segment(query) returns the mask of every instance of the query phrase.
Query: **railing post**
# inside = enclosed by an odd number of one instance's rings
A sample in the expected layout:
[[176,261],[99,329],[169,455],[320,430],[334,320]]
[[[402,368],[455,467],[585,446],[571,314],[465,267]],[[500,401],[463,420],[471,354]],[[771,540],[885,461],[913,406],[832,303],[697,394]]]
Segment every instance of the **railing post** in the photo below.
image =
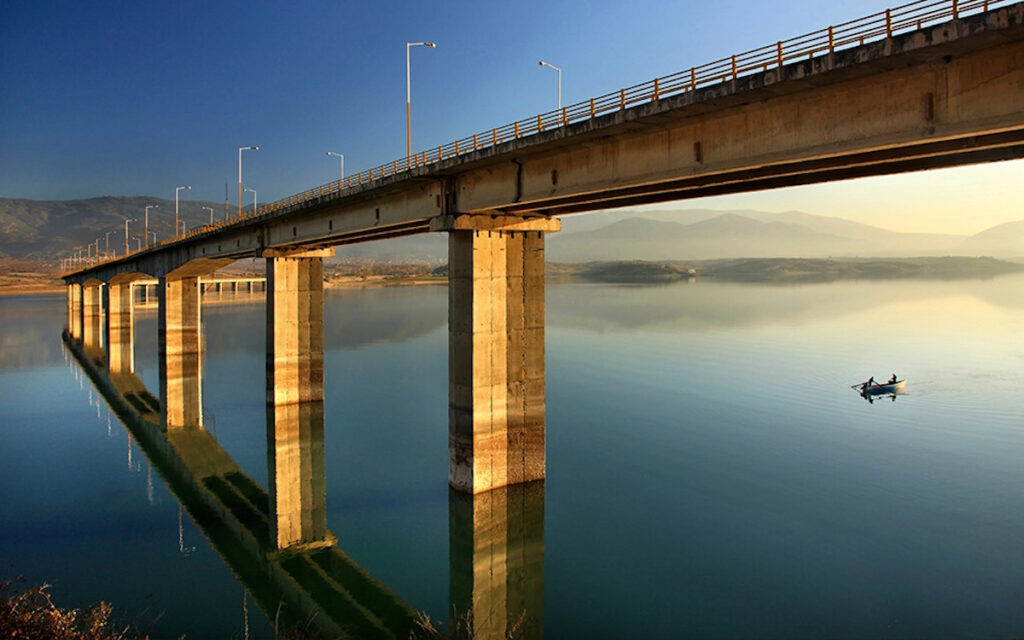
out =
[[620,109],[625,109],[626,106],[625,89],[621,89],[620,92]]
[[958,19],[959,18],[958,11],[958,0],[952,0],[952,12],[954,19]]
[[654,78],[654,88],[652,98],[652,102],[659,100],[660,88],[660,82],[658,78]]
[[474,151],[478,149],[478,135],[474,133],[473,138],[473,147]]
[[696,82],[695,67],[691,67],[690,74],[690,89],[691,91],[695,90]]
[[731,67],[733,79],[735,80],[737,76],[737,66],[736,55],[731,55]]
[[887,8],[885,12],[886,25],[886,29],[887,39],[892,39],[892,29],[891,10]]
[[567,109],[567,107],[563,107],[562,110],[562,120],[563,126],[568,124]]
[[589,102],[590,112],[590,116],[592,119],[595,115],[595,101],[592,97]]
[[834,30],[833,26],[828,26],[828,31],[829,53],[834,53]]
[[538,113],[537,120],[537,125],[538,131],[543,131],[543,122],[542,115]]
[[780,40],[777,44],[777,64],[780,68],[783,64],[784,59],[783,50],[783,44]]
[[457,139],[454,144],[455,146],[455,154],[457,157],[460,153],[459,145],[459,141]]

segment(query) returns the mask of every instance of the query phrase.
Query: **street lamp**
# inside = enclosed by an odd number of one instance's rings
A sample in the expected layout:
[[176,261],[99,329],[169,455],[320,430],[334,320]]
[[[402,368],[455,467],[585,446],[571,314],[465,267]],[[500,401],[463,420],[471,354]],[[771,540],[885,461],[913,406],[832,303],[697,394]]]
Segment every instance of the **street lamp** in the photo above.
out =
[[558,77],[558,92],[557,107],[560,112],[562,105],[562,71],[560,68],[553,65],[545,61],[540,61],[539,65],[543,67],[544,66],[551,68],[557,71]]
[[436,47],[435,43],[429,42],[415,42],[411,43],[407,42],[407,132],[407,165],[411,158],[411,91],[410,68],[410,50],[412,46],[425,46],[431,48]]
[[340,162],[340,179],[343,180],[344,178],[344,158],[343,154],[337,153],[329,150],[326,154],[328,156],[335,156],[339,158]]
[[179,192],[183,189],[187,190],[191,190],[191,186],[185,186],[175,187],[175,224],[174,228],[175,230],[175,234],[177,233],[179,216]]
[[257,208],[257,191],[253,189],[249,188],[245,188],[244,191],[248,192],[252,192],[254,197],[253,211],[253,215],[255,216]]
[[210,224],[212,225],[213,223],[214,209],[211,207],[202,207],[203,210],[208,210],[210,213]]
[[124,223],[125,227],[124,231],[125,237],[125,256],[130,252],[128,224],[132,221],[137,221],[137,219],[125,219]]
[[241,203],[242,191],[242,152],[246,150],[259,150],[259,146],[247,146],[243,147],[239,147],[238,152],[238,214],[240,219],[242,213]]
[[109,246],[109,235],[114,231],[109,231],[105,232],[105,251],[109,252],[110,247]]
[[[152,235],[153,239],[153,243],[156,244],[157,242],[157,234],[154,230],[153,232],[149,232],[149,235]],[[147,240],[148,240],[148,236],[147,235]],[[148,244],[148,242],[147,241],[147,246]]]
[[148,212],[150,208],[159,208],[159,205],[149,205],[145,207],[145,219],[144,224],[145,238],[144,238],[146,246],[148,247]]

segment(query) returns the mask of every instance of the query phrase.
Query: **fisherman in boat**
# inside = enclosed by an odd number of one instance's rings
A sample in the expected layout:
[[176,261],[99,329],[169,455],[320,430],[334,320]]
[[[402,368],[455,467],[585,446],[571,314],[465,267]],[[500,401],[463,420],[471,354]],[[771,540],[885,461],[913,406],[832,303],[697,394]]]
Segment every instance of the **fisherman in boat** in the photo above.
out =
[[875,385],[876,384],[873,377],[874,376],[870,377],[868,381],[865,383],[864,388],[869,388]]
[[897,381],[897,377],[895,373],[893,373],[887,384],[895,384]]

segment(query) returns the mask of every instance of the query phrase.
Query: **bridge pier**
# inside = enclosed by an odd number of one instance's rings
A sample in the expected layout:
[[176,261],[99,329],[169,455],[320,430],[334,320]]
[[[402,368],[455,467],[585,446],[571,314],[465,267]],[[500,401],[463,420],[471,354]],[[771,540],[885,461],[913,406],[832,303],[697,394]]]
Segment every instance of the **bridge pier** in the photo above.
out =
[[191,427],[202,427],[201,368],[201,354],[202,348],[200,290],[198,277],[172,278],[165,276],[159,278],[157,289],[158,301],[160,392],[160,402],[163,425],[166,430]]
[[82,286],[77,283],[70,283],[67,288],[68,325],[67,326],[69,335],[76,340],[82,340]]
[[107,333],[108,367],[112,373],[118,374],[134,372],[133,323],[133,311],[134,307],[131,282],[108,284],[107,303]]
[[267,257],[267,373],[266,377],[268,462],[272,544],[278,549],[330,545],[336,541],[327,531],[324,445],[323,256],[333,254],[333,250]]
[[101,335],[102,331],[102,283],[92,281],[84,284],[82,288],[82,340],[84,345],[89,348],[97,348],[102,347]]
[[544,233],[560,230],[560,221],[543,218],[509,218],[486,216],[455,216],[443,218],[438,227],[449,232],[449,484],[457,490],[473,494],[508,485],[545,478],[544,285]]
[[[450,594],[450,610],[470,621],[470,637],[502,639],[510,637],[543,638],[544,481],[507,486],[472,496],[452,490],[449,494]],[[512,633],[518,624],[519,632]]]

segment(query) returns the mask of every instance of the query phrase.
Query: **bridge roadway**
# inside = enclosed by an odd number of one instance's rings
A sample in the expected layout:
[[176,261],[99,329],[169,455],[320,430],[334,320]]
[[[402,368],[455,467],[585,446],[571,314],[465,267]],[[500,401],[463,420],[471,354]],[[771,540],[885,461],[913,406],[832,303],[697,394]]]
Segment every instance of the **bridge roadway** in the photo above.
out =
[[797,60],[786,59],[779,43],[779,63],[739,74],[736,64],[717,81],[662,97],[655,81],[650,100],[628,107],[624,89],[621,109],[546,129],[540,117],[534,133],[500,140],[496,128],[492,145],[421,163],[419,154],[409,170],[393,172],[337,191],[332,185],[268,206],[260,216],[239,219],[63,276],[69,285],[69,327],[74,338],[88,329],[85,317],[98,316],[100,284],[109,285],[108,302],[122,299],[113,290],[135,279],[159,277],[161,366],[172,372],[161,400],[166,427],[200,425],[199,394],[199,278],[241,257],[267,258],[268,360],[268,404],[276,406],[322,400],[322,258],[333,254],[333,246],[428,232],[449,233],[449,482],[458,490],[473,493],[544,477],[544,235],[560,229],[559,215],[616,207],[1024,157],[1024,2],[961,16],[954,1],[950,21],[895,34],[887,11],[879,39],[844,48],[834,47],[831,27],[826,51]]

